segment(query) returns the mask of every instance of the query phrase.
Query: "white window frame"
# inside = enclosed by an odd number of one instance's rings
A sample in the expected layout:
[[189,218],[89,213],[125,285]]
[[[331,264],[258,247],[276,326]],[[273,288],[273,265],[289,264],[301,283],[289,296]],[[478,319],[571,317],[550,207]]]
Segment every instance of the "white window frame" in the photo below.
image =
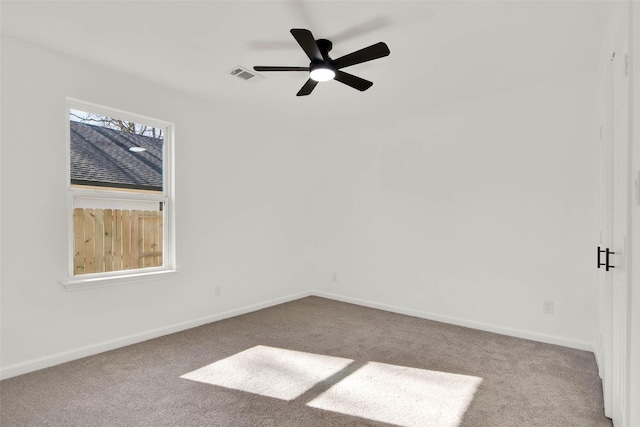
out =
[[[67,278],[61,283],[69,291],[116,285],[132,282],[151,280],[166,278],[176,273],[175,251],[174,160],[174,123],[156,119],[141,115],[72,98],[67,98],[65,113],[66,142],[66,185],[68,197],[67,219],[68,239],[67,245],[68,273]],[[129,191],[101,190],[95,187],[88,189],[79,188],[71,186],[71,160],[69,114],[70,109],[79,110],[162,129],[164,134],[163,139],[163,189],[162,194],[152,194],[148,192],[133,192]],[[163,202],[163,266],[76,275],[74,273],[74,246],[73,211],[75,198],[117,199],[142,201]]]

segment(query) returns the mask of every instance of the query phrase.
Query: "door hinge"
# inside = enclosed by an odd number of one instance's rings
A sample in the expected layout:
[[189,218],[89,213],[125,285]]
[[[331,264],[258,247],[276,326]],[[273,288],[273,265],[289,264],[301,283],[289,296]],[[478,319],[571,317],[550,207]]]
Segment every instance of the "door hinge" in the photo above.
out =
[[638,171],[636,177],[635,181],[634,179],[635,188],[635,192],[636,202],[639,207],[640,205],[640,171]]
[[625,56],[625,77],[628,77],[629,65],[629,56],[627,53]]

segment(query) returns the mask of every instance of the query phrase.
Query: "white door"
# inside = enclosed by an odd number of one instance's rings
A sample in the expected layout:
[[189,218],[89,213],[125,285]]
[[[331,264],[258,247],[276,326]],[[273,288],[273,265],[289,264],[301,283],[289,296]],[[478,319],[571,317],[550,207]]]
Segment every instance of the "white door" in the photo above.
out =
[[[629,219],[629,193],[630,130],[630,92],[628,72],[628,22],[624,18],[615,46],[615,51],[608,66],[604,92],[605,111],[604,142],[601,154],[602,163],[601,176],[602,187],[601,202],[601,227],[600,246],[615,253],[609,257],[612,268],[608,271],[603,267],[601,271],[599,296],[601,317],[598,344],[601,358],[600,371],[603,382],[603,391],[605,415],[613,419],[615,427],[628,427],[629,362],[628,358],[629,332],[628,324],[629,320],[628,305],[630,279],[627,266]],[[598,254],[600,261],[605,264],[606,252]]]
[[613,60],[607,62],[605,81],[603,93],[605,123],[601,128],[601,138],[602,142],[600,154],[601,164],[601,189],[600,208],[601,227],[599,245],[597,258],[599,263],[600,284],[598,296],[599,300],[600,326],[597,345],[598,349],[600,375],[602,379],[604,404],[604,412],[607,417],[611,417],[612,381],[612,362],[612,301],[613,297],[612,286],[612,272],[605,269],[603,264],[605,255],[599,250],[612,247],[613,183],[613,84]]
[[629,218],[628,213],[629,205],[628,164],[630,160],[629,127],[630,93],[628,74],[628,27],[623,25],[616,46],[612,69],[612,87],[613,91],[612,108],[612,199],[611,250],[616,253],[612,257],[612,263],[615,267],[612,271],[611,348],[611,417],[616,427],[626,427],[628,420],[628,380],[629,376],[628,359],[628,311],[629,277],[627,265],[627,235],[629,228]]

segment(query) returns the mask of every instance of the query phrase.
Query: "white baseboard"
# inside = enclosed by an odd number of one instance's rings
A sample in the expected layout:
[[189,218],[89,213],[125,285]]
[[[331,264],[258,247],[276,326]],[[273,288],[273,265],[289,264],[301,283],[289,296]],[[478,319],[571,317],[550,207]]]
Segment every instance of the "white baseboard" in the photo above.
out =
[[309,296],[311,292],[302,292],[287,296],[231,310],[216,314],[178,323],[112,340],[81,347],[55,354],[0,368],[0,380],[31,372],[107,351],[185,330],[220,320],[248,313]]
[[411,316],[516,337],[588,351],[595,353],[595,347],[593,343],[574,340],[562,337],[536,333],[524,330],[510,328],[426,312],[320,291],[306,291],[279,298],[179,323],[100,343],[94,344],[0,368],[0,380],[31,372],[140,342],[185,330],[220,320],[248,313],[309,296],[315,296]]
[[575,340],[563,337],[536,333],[524,330],[511,328],[454,317],[440,315],[432,313],[390,305],[321,291],[311,291],[310,294],[316,296],[387,311],[440,322],[496,333],[509,336],[568,347],[591,352],[595,352],[595,347],[593,343]]
[[604,372],[603,368],[603,364],[601,351],[598,347],[594,352],[595,359],[598,370],[598,374],[601,379],[603,379]]

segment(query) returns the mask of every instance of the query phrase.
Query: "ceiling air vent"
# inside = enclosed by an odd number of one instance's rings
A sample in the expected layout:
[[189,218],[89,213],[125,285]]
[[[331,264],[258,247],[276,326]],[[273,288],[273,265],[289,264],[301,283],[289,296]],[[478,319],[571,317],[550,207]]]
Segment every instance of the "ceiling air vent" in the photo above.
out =
[[236,66],[231,71],[230,69],[229,74],[243,80],[248,81],[255,81],[259,80],[260,75],[245,68],[240,66]]

